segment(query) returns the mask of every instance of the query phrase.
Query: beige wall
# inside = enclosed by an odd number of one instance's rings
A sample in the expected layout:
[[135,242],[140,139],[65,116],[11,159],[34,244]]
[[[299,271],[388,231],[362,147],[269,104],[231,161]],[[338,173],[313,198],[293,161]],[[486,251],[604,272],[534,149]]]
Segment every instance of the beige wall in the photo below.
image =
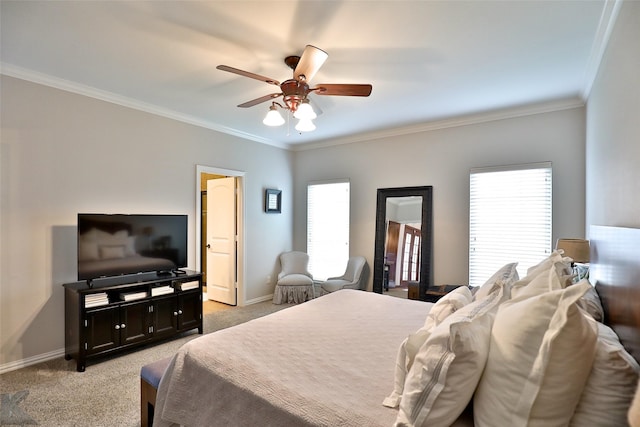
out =
[[640,1],[624,1],[621,8],[587,104],[587,179],[586,183],[587,199],[587,224],[634,227],[640,227]]
[[[101,101],[2,75],[1,131],[0,302],[0,371],[43,358],[62,355],[64,344],[64,305],[62,284],[76,279],[76,217],[79,212],[130,213],[168,213],[189,215],[189,267],[195,268],[195,211],[197,187],[196,164],[245,172],[245,245],[246,249],[245,298],[249,302],[266,298],[273,292],[274,284],[266,281],[267,276],[275,277],[278,253],[292,248],[292,154],[287,151]],[[265,187],[283,189],[283,214],[269,215],[263,212],[263,195]]]
[[348,177],[351,181],[351,210],[350,251],[352,255],[364,255],[372,267],[374,248],[376,188],[433,185],[433,220],[434,228],[433,259],[434,281],[436,285],[468,282],[468,228],[469,170],[476,167],[553,161],[553,240],[561,236],[584,237],[584,210],[585,114],[584,107],[419,133],[371,141],[296,152],[295,161],[295,200],[294,246],[303,251],[306,246],[306,184],[311,181]]
[[[425,184],[434,186],[434,267],[436,284],[466,282],[468,273],[468,171],[473,167],[552,160],[554,175],[554,236],[582,237],[589,224],[640,226],[640,88],[637,77],[640,67],[640,2],[625,1],[622,7],[585,111],[580,108],[345,145],[293,153],[77,95],[2,76],[0,176],[0,371],[63,354],[64,303],[61,284],[75,278],[75,224],[77,212],[189,213],[190,245],[195,247],[194,224],[196,188],[195,169],[196,164],[246,172],[246,246],[247,250],[246,299],[252,301],[270,295],[274,286],[265,279],[275,274],[277,254],[286,249],[305,249],[306,182],[325,179],[350,178],[352,187],[351,252],[373,259],[376,188]],[[262,212],[263,191],[266,187],[283,189],[283,214],[267,215]],[[392,156],[402,164],[400,168],[388,168]],[[190,253],[189,264],[195,266],[195,249]]]

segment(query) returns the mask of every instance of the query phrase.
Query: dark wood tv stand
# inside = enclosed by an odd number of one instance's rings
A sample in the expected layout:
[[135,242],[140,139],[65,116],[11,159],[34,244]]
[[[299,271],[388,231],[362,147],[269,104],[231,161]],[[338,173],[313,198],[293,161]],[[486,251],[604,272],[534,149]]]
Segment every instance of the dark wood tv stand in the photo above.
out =
[[[65,292],[65,360],[77,360],[77,372],[85,372],[87,359],[107,355],[171,337],[180,333],[197,328],[199,333],[203,334],[202,303],[202,273],[186,270],[184,274],[159,275],[153,273],[98,279],[91,282],[91,286],[85,281],[64,284]],[[97,297],[98,301],[92,306],[92,300]],[[185,289],[192,285],[193,289]]]

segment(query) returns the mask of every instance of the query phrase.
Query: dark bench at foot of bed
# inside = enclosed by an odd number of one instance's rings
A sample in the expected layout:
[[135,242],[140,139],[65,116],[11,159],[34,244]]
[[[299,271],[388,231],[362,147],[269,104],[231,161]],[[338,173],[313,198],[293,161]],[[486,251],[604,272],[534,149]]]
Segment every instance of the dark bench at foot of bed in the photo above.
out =
[[148,427],[152,425],[157,391],[160,380],[167,368],[171,360],[171,356],[146,365],[141,368],[140,379],[141,389],[141,427]]

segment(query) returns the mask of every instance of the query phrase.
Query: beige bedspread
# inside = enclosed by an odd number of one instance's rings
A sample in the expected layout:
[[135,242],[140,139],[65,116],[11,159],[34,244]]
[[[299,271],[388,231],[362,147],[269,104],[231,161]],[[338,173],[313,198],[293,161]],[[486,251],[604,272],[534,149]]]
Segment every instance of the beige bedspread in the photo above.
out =
[[394,365],[398,347],[407,335],[422,326],[432,304],[355,290],[341,290],[255,320],[201,337],[184,345],[174,358],[158,389],[154,426],[276,426],[288,425],[303,426],[392,426],[398,411],[380,404],[393,388]]

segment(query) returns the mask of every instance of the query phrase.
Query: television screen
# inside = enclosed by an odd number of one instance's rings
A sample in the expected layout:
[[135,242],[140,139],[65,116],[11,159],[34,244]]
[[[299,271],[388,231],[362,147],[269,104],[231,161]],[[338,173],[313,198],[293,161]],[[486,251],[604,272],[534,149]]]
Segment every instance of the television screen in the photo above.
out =
[[78,214],[78,280],[89,280],[104,277],[150,272],[169,272],[187,266],[187,215],[95,214]]

